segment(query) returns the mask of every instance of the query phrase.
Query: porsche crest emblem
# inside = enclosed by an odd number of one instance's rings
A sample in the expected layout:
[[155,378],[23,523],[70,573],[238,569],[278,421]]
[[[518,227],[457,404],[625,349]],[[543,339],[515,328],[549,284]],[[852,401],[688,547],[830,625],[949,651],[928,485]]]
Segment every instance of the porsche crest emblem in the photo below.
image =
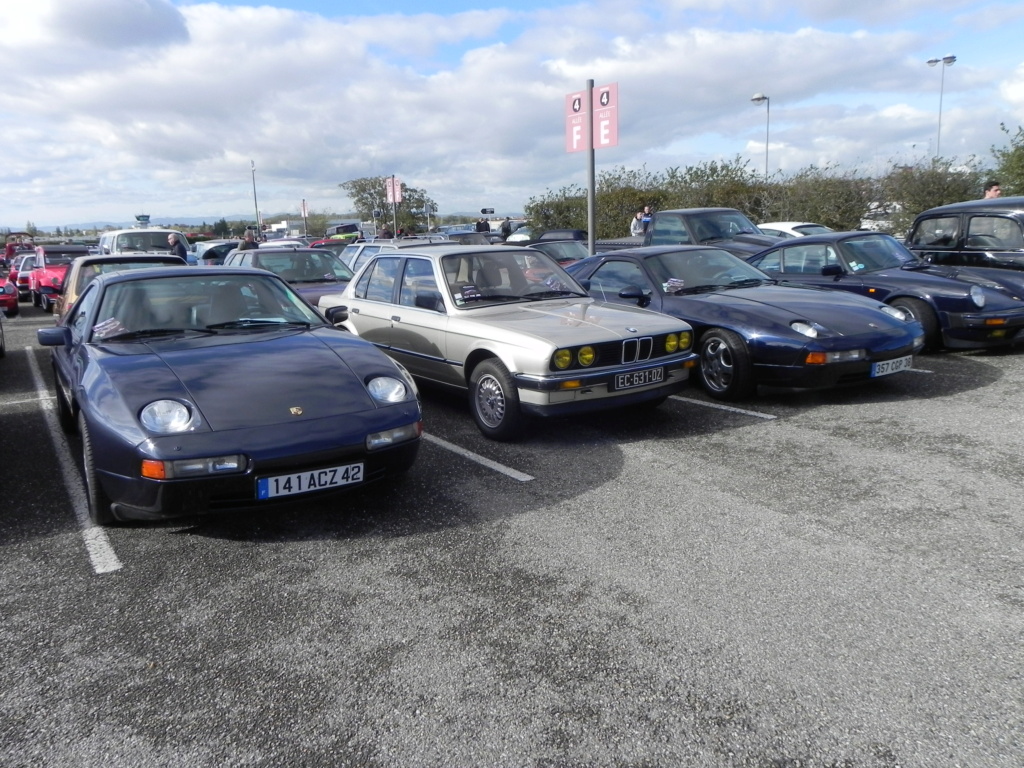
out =
[[294,416],[298,416],[302,415],[303,411],[302,407],[297,406],[293,406],[289,408],[290,414]]

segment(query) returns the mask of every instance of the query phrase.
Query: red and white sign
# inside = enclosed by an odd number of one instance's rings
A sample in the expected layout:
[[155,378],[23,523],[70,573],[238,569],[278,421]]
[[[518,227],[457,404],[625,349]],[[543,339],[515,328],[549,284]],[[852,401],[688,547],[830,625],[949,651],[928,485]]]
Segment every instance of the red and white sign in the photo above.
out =
[[386,194],[386,203],[398,203],[402,202],[402,182],[398,177],[393,176],[385,178]]
[[[593,143],[594,148],[617,146],[617,117],[618,85],[614,84],[595,87],[593,93],[594,113],[591,120]],[[582,91],[566,95],[566,152],[575,152],[590,149],[587,130],[586,91]]]

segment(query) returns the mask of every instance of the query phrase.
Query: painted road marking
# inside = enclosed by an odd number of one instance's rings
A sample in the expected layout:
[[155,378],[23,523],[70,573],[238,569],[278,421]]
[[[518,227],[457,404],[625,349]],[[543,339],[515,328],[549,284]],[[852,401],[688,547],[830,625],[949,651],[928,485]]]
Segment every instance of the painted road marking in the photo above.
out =
[[534,477],[498,463],[429,434],[424,433],[422,438],[428,441],[448,450],[516,480],[522,482],[532,481]]

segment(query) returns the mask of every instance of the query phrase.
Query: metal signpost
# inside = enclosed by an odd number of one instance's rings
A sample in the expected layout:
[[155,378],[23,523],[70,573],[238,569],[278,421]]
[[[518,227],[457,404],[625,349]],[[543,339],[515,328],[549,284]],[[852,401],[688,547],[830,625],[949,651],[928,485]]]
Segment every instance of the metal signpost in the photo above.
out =
[[[617,104],[618,100],[617,83],[594,88],[594,80],[587,80],[585,91],[568,94],[566,98],[566,152],[587,151],[588,229],[588,248],[590,255],[595,253],[596,207],[595,148],[617,146]],[[598,106],[595,111],[595,100]]]

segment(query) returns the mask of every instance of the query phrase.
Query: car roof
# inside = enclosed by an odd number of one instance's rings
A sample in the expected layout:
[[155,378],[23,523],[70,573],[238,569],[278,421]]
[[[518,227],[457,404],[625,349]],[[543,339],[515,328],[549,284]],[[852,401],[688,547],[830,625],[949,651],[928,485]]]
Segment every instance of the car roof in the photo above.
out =
[[45,255],[68,254],[86,254],[90,252],[88,246],[71,244],[44,244],[36,246],[37,252],[41,252]]
[[799,247],[816,243],[831,243],[844,240],[876,237],[887,237],[895,240],[890,233],[867,230],[854,230],[850,231],[832,232],[809,235],[794,239],[782,239],[778,244],[774,244],[763,250],[774,249],[784,247],[790,248]]
[[173,255],[168,252],[167,254],[145,253],[137,253],[86,255],[77,258],[74,263],[86,265],[96,264],[144,262],[151,261],[157,264],[188,264],[185,260]]
[[919,216],[943,213],[972,212],[976,211],[1008,213],[1013,212],[1024,212],[1024,196],[1016,197],[1003,197],[988,199],[980,199],[958,202],[935,207],[922,212]]
[[272,273],[265,270],[248,267],[234,267],[212,266],[182,270],[180,266],[168,266],[103,273],[97,276],[92,282],[100,285],[170,277],[178,277],[182,275],[202,277],[227,276],[250,275],[273,279],[279,279]]
[[148,227],[146,228],[130,228],[107,231],[100,233],[100,237],[114,235],[118,235],[128,233],[163,233],[167,234],[172,233],[182,234],[181,230],[171,228],[159,227]]

